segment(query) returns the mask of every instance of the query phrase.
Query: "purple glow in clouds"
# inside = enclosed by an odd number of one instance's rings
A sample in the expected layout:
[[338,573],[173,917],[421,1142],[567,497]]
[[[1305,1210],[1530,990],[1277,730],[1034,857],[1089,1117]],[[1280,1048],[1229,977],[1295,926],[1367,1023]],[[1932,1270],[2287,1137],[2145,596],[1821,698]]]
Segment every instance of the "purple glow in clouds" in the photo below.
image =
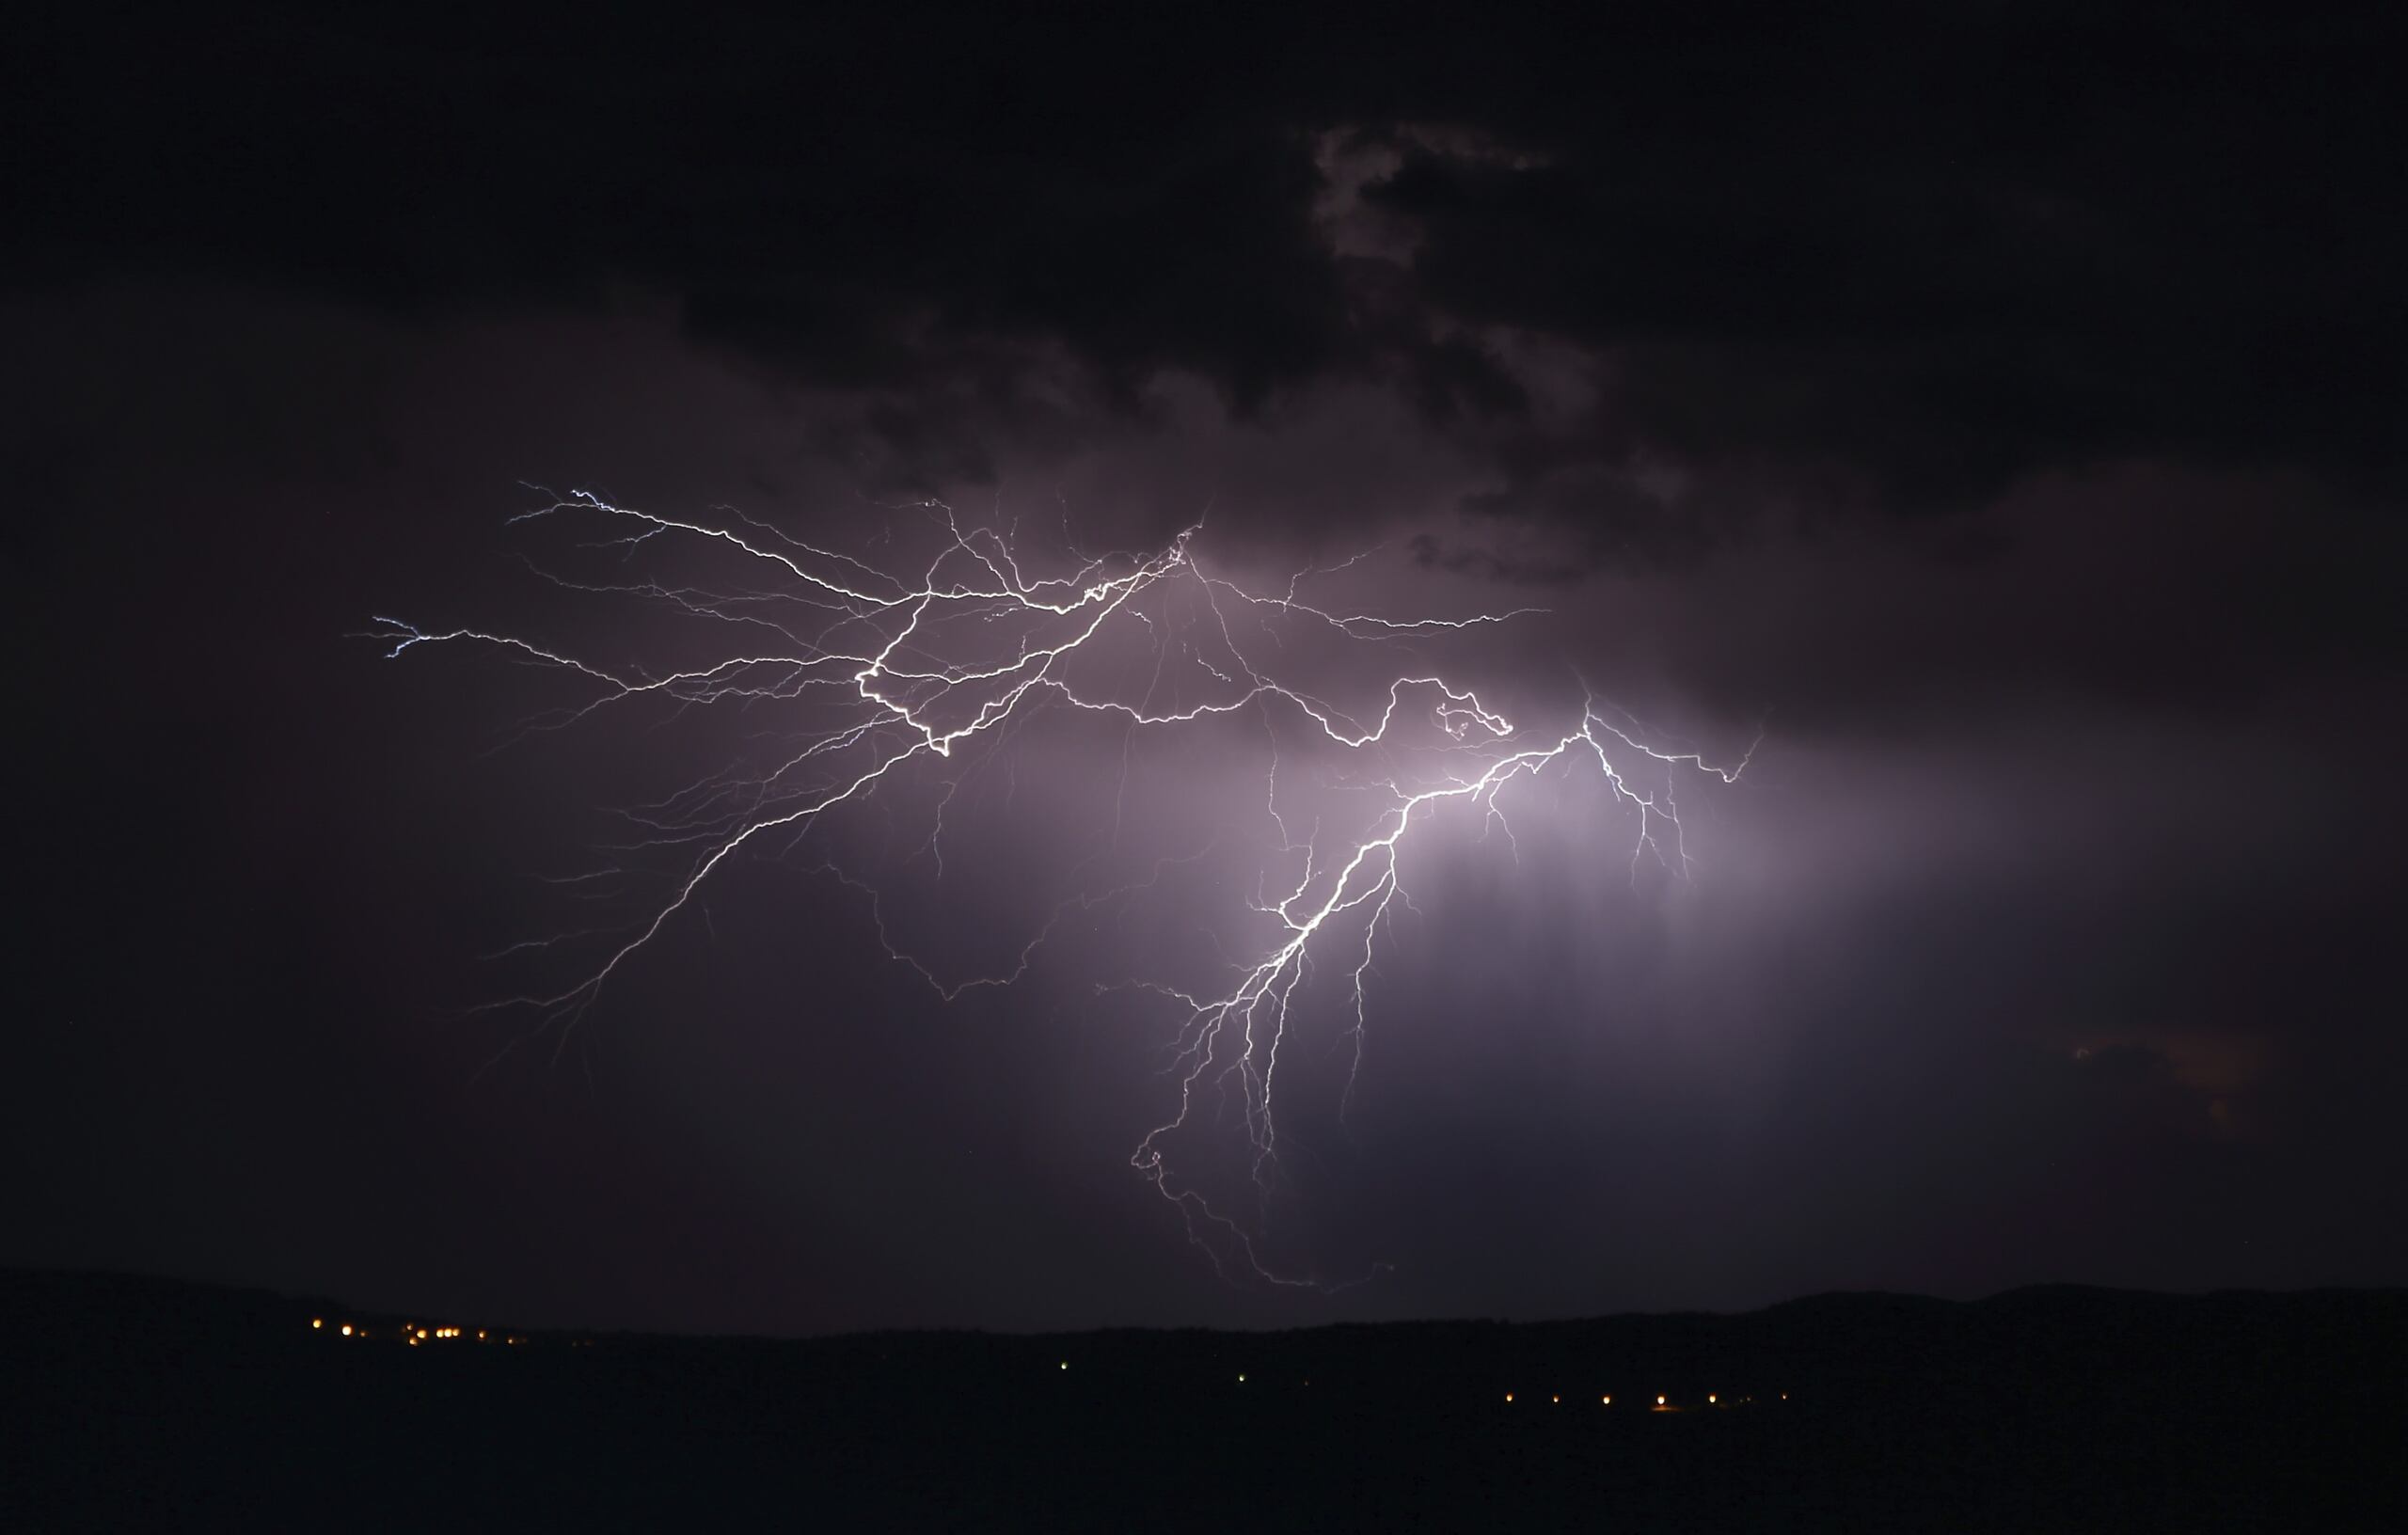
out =
[[[1334,610],[1309,599],[1312,579],[1343,567],[1297,572],[1278,592],[1253,591],[1207,563],[1201,521],[1153,551],[1082,552],[1065,530],[1054,575],[1032,569],[1007,531],[964,525],[940,502],[899,509],[879,545],[926,536],[926,560],[909,578],[733,513],[712,523],[640,512],[582,491],[519,517],[602,530],[574,546],[615,571],[608,579],[543,573],[562,591],[657,603],[704,624],[719,647],[669,669],[600,665],[512,633],[377,620],[391,657],[435,642],[474,642],[577,677],[594,695],[529,727],[567,730],[604,709],[666,700],[682,722],[704,711],[743,710],[758,749],[629,814],[643,831],[614,854],[671,854],[668,886],[590,965],[556,986],[487,1005],[531,1014],[563,1045],[576,1021],[738,853],[797,854],[813,842],[823,866],[871,901],[887,952],[946,999],[1019,981],[1066,920],[1119,906],[1238,856],[1251,887],[1209,941],[1214,958],[1189,974],[1096,976],[1094,987],[1170,1004],[1172,1116],[1143,1135],[1130,1163],[1182,1213],[1190,1238],[1226,1276],[1327,1288],[1327,1278],[1268,1261],[1259,1247],[1280,1177],[1283,1046],[1291,1052],[1317,976],[1334,989],[1345,1069],[1338,1112],[1353,1095],[1366,1040],[1375,952],[1406,890],[1407,850],[1450,816],[1512,839],[1516,787],[1545,775],[1585,776],[1630,818],[1629,870],[1687,879],[1693,867],[1678,808],[1681,778],[1735,783],[1755,748],[1726,766],[1659,741],[1613,706],[1585,697],[1576,717],[1538,728],[1512,720],[1427,663],[1416,644],[1539,611],[1529,608],[1452,619]],[[1247,720],[1257,750],[1197,758],[1235,766],[1250,786],[1192,852],[1142,859],[1143,871],[1107,885],[1093,878],[1110,861],[1089,854],[1067,871],[1074,887],[1045,913],[1021,901],[1026,929],[1007,965],[957,971],[893,935],[886,885],[850,868],[832,818],[941,783],[907,876],[942,886],[948,812],[971,772],[1013,773],[1040,719],[1066,714],[1124,733],[1115,792],[1084,800],[1103,847],[1118,847],[1130,804],[1133,733],[1199,731]],[[616,862],[565,883],[626,874]]]

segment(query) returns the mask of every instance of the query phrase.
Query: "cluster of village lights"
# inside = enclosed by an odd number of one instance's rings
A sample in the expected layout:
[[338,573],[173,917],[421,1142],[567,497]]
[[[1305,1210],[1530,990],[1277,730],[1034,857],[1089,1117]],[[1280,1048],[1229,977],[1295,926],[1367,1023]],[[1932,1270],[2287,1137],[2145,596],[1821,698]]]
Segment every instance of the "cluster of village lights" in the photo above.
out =
[[[1659,1394],[1655,1397],[1654,1411],[1679,1412],[1683,1408],[1671,1402],[1667,1395]],[[1719,1393],[1707,1393],[1704,1403],[1709,1407],[1722,1407]],[[1757,1400],[1753,1395],[1744,1395],[1732,1405],[1748,1405]],[[1599,1400],[1602,1406],[1612,1406],[1614,1400],[1612,1394],[1604,1394]],[[1504,1403],[1511,1404],[1516,1400],[1516,1393],[1509,1391],[1503,1395]],[[1560,1405],[1564,1399],[1560,1393],[1549,1396],[1550,1404]],[[1244,1385],[1249,1380],[1246,1372],[1236,1373],[1236,1384]],[[1782,1401],[1790,1400],[1788,1392],[1780,1392],[1777,1399]],[[1069,1369],[1069,1361],[1059,1362],[1058,1369],[1066,1371]],[[1300,1384],[1308,1387],[1311,1383],[1307,1378]]]
[[[416,1347],[429,1341],[460,1339],[467,1337],[468,1329],[453,1326],[420,1327],[405,1321],[388,1335],[400,1338]],[[342,1337],[367,1339],[374,1336],[367,1325],[343,1322],[334,1325],[334,1330]],[[508,1345],[518,1345],[527,1341],[523,1336],[504,1334],[498,1339],[485,1329],[477,1329],[474,1334],[475,1340],[482,1342],[500,1341]],[[325,1331],[330,1326],[325,1318],[311,1318],[309,1325],[313,1331]]]
[[[1685,1409],[1671,1402],[1667,1395],[1659,1394],[1654,1398],[1653,1410],[1662,1412],[1677,1412]],[[1719,1393],[1707,1393],[1704,1403],[1709,1407],[1722,1407]],[[1751,1405],[1756,1400],[1751,1394],[1738,1398],[1733,1405]],[[1611,1406],[1615,1400],[1611,1394],[1604,1394],[1599,1399],[1601,1406]],[[1560,1405],[1564,1400],[1561,1394],[1549,1394],[1549,1403],[1555,1405]],[[1516,1393],[1509,1391],[1503,1394],[1504,1402],[1511,1405],[1516,1401]],[[1788,1392],[1778,1393],[1778,1400],[1784,1401],[1789,1400]]]

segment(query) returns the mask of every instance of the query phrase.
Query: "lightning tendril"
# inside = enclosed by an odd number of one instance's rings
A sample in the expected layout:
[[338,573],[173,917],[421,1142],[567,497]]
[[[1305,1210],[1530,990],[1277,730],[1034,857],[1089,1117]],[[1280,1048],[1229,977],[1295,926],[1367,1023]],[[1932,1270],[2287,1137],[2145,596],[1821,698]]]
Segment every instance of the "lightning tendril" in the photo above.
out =
[[[578,678],[593,697],[529,723],[562,730],[612,706],[654,697],[680,706],[790,705],[809,721],[781,733],[770,761],[712,774],[634,814],[648,847],[682,850],[685,863],[667,892],[566,985],[484,1003],[484,1010],[522,1012],[564,1042],[576,1021],[741,851],[791,851],[830,815],[984,743],[1001,749],[1045,705],[1065,706],[1141,731],[1259,712],[1270,743],[1262,796],[1266,856],[1251,905],[1263,932],[1206,988],[1132,978],[1094,988],[1152,995],[1173,1009],[1169,1078],[1176,1109],[1135,1145],[1129,1164],[1181,1214],[1189,1237],[1225,1275],[1280,1285],[1334,1286],[1264,1259],[1258,1245],[1280,1162],[1281,1048],[1316,964],[1343,977],[1349,1063],[1340,1114],[1352,1101],[1362,1063],[1375,941],[1410,899],[1400,878],[1406,846],[1452,807],[1466,807],[1513,837],[1504,791],[1561,765],[1593,762],[1610,797],[1633,815],[1632,877],[1650,860],[1681,879],[1693,871],[1671,783],[1681,770],[1736,783],[1763,737],[1729,767],[1658,744],[1631,718],[1590,696],[1575,723],[1526,732],[1466,688],[1419,665],[1390,672],[1354,714],[1304,683],[1310,643],[1383,652],[1542,611],[1526,608],[1458,618],[1402,618],[1320,607],[1298,595],[1305,582],[1360,562],[1300,571],[1274,593],[1258,593],[1203,562],[1200,521],[1156,549],[1085,555],[1070,542],[1067,575],[1032,576],[1005,532],[963,523],[939,501],[911,506],[935,529],[934,556],[908,578],[731,511],[720,523],[663,516],[579,491],[511,519],[586,519],[625,563],[671,541],[735,561],[752,577],[745,585],[547,579],[579,592],[639,596],[753,638],[697,664],[655,673],[599,665],[515,635],[467,627],[435,630],[380,616],[372,633],[392,659],[430,645],[479,645]],[[1079,892],[1054,905],[1006,968],[951,978],[890,936],[879,889],[829,861],[819,865],[866,899],[886,952],[946,1001],[1022,980],[1065,920],[1148,889],[1195,856],[1158,860],[1144,879],[1105,892]],[[1342,831],[1282,808],[1280,729],[1295,729],[1354,764],[1371,809]],[[1212,1089],[1236,1102],[1257,1215],[1180,1176],[1169,1148]],[[1114,688],[1086,661],[1147,646],[1155,656],[1144,688]],[[943,878],[944,817],[961,779],[939,799],[925,851]],[[593,935],[589,929],[512,944],[508,954]],[[619,878],[615,864],[568,881]]]

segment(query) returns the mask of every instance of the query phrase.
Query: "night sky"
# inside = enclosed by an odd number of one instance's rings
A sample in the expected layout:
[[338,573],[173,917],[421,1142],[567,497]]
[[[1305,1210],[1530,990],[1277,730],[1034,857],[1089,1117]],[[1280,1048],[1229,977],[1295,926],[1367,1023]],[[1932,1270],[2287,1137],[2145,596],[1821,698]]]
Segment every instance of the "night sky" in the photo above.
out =
[[[77,7],[17,28],[1,69],[0,410],[12,880],[0,1264],[126,1269],[545,1324],[800,1333],[878,1326],[1239,1325],[1753,1306],[1831,1288],[1978,1295],[2037,1280],[2187,1289],[2408,1283],[2400,919],[2399,511],[2408,494],[2408,24],[2288,8],[1680,6],[1622,23],[1494,6],[1424,22],[1394,7],[1295,17],[976,8],[500,21],[412,8],[303,21],[223,7]],[[555,504],[576,492],[910,584],[972,570],[945,522],[1050,581],[1187,548],[1195,562],[1090,641],[1075,688],[1164,711],[1228,697],[1229,647],[1335,710],[1376,721],[1396,678],[1441,676],[1545,745],[1581,725],[1584,695],[1648,748],[1747,768],[1735,781],[1624,752],[1637,793],[1677,795],[1679,846],[1576,755],[1415,825],[1371,961],[1350,1092],[1358,922],[1298,975],[1280,1059],[1279,1157],[1258,1195],[1234,1078],[1177,1140],[1176,1173],[1249,1231],[1275,1285],[1205,1243],[1130,1156],[1179,1106],[1174,1001],[1256,959],[1303,843],[1354,847],[1390,788],[1467,768],[1430,689],[1406,690],[1393,744],[1342,748],[1283,695],[1179,724],[1135,724],[1050,689],[952,755],[918,758],[794,835],[748,840],[570,1013],[484,1005],[569,989],[662,910],[710,849],[626,814],[841,728],[815,697],[623,698],[517,650],[398,640],[467,627],[643,678],[877,625],[828,610],[798,628],[789,574],[703,535]],[[1504,621],[1391,631],[1252,605],[1225,641],[1205,578],[1342,617]],[[945,664],[1001,663],[1030,627],[963,611],[929,645]],[[1010,969],[1069,903],[1011,988],[932,988]]]

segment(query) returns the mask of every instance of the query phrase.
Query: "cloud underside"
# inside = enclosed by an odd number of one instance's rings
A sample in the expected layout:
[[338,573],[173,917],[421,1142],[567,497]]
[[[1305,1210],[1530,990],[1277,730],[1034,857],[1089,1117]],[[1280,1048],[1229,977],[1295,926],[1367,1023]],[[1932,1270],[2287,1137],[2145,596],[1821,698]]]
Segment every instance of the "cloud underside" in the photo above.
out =
[[1710,16],[1590,27],[1502,13],[1472,32],[1403,22],[1150,29],[1142,48],[1081,24],[913,10],[780,39],[705,20],[441,35],[370,19],[285,28],[167,16],[133,31],[56,21],[17,101],[36,150],[18,194],[21,277],[147,269],[299,287],[405,310],[668,304],[689,333],[784,378],[874,396],[867,430],[890,489],[994,478],[997,442],[1063,418],[1143,422],[1149,381],[1171,371],[1208,379],[1240,418],[1275,420],[1281,399],[1332,382],[1388,389],[1491,471],[1465,511],[1576,529],[1575,562],[1647,567],[1700,558],[1767,516],[1930,515],[1984,504],[2030,475],[2131,458],[2294,472],[2361,492],[2396,470],[2408,227],[2395,217],[2399,34],[2195,18],[2170,31],[2083,19]]

